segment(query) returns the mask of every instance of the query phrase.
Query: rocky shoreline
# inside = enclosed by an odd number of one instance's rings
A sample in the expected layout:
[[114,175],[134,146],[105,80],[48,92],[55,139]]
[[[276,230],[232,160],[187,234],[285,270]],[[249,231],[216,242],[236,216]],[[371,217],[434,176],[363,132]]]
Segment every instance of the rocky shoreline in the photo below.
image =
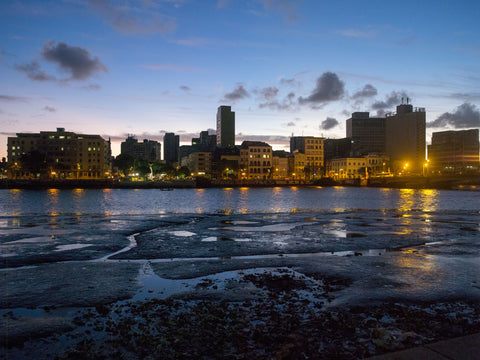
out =
[[[392,300],[365,306],[339,307],[329,306],[334,294],[349,285],[348,279],[334,278],[318,273],[303,275],[282,268],[240,274],[240,278],[228,280],[226,288],[221,289],[217,282],[205,279],[188,292],[163,299],[155,298],[138,301],[130,300],[98,305],[79,310],[68,317],[25,330],[2,337],[5,358],[70,359],[307,359],[358,359],[417,346],[480,331],[480,304],[459,299],[449,299],[433,302],[419,302]],[[10,312],[3,315],[3,321],[21,323],[21,317]],[[46,312],[56,312],[49,307]]]

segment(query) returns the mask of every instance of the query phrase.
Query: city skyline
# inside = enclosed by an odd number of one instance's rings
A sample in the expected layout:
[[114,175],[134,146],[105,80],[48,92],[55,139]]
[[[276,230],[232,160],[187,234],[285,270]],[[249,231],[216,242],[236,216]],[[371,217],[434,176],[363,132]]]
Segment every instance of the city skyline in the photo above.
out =
[[230,1],[226,0],[199,2],[185,0],[111,1],[64,0],[60,1],[4,1],[0,6],[1,30],[0,67],[3,81],[0,87],[0,157],[6,157],[6,138],[20,132],[36,132],[63,127],[70,131],[111,137],[113,154],[118,155],[121,143],[132,133],[140,140],[145,138],[162,142],[166,132],[174,132],[186,143],[203,130],[214,129],[216,109],[221,105],[229,105],[236,114],[236,130],[237,144],[246,139],[266,141],[275,148],[288,148],[290,134],[339,138],[345,137],[345,122],[355,111],[368,111],[374,116],[390,112],[408,97],[413,105],[426,108],[428,144],[433,131],[480,128],[480,61],[479,25],[476,18],[480,5],[472,1],[451,3],[446,1],[404,2],[396,4],[380,2],[358,3],[350,0],[328,5],[321,2],[277,0]]

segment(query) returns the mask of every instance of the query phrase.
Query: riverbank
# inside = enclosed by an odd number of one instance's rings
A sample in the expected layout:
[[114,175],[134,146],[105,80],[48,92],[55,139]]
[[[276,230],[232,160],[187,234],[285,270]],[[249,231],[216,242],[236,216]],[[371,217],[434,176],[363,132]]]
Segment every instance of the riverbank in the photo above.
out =
[[472,175],[470,176],[433,176],[425,177],[413,176],[393,177],[371,178],[363,182],[351,180],[338,181],[328,178],[324,178],[313,181],[297,180],[213,180],[201,178],[193,179],[179,179],[156,181],[120,181],[111,179],[97,180],[34,180],[0,179],[0,189],[74,189],[78,188],[83,189],[155,189],[168,190],[178,188],[221,188],[230,187],[234,188],[245,187],[269,187],[334,186],[359,186],[393,188],[426,189],[451,190],[480,190],[480,175]]

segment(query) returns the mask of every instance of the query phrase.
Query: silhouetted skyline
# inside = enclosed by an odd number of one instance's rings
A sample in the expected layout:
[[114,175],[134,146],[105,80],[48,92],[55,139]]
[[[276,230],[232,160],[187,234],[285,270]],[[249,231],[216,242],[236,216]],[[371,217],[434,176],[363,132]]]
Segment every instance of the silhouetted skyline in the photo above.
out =
[[345,121],[356,111],[369,111],[373,116],[391,111],[408,96],[414,105],[426,108],[428,141],[435,130],[480,128],[480,81],[478,3],[441,1],[366,2],[351,1],[331,2],[274,0],[231,1],[225,0],[200,2],[187,0],[117,1],[64,0],[60,1],[3,1],[0,5],[0,69],[2,76],[0,87],[0,157],[6,156],[6,138],[18,132],[36,132],[63,127],[74,132],[99,134],[106,138],[111,137],[114,156],[119,153],[120,143],[129,135],[161,141],[166,132],[175,132],[184,142],[204,130],[216,128],[216,108],[221,105],[230,105],[236,114],[236,142],[246,138],[268,142],[276,148],[286,147],[291,134],[341,138],[345,136]]

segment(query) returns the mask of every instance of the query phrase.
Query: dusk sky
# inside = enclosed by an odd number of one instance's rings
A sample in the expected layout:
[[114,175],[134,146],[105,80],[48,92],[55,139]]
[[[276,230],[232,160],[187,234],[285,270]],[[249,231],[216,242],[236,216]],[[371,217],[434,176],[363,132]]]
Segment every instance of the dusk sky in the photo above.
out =
[[280,150],[292,134],[338,138],[345,137],[345,121],[354,111],[369,111],[372,116],[395,110],[395,106],[408,97],[414,107],[426,107],[428,144],[432,131],[480,128],[480,2],[474,1],[328,1],[312,0],[97,0],[19,1],[2,0],[0,4],[0,157],[6,157],[7,137],[20,132],[54,131],[58,127],[64,127],[67,131],[111,137],[113,154],[119,154],[119,144],[131,133],[139,139],[162,140],[165,131],[180,134],[182,142],[188,142],[202,130],[215,129],[217,106],[231,105],[236,114],[236,137],[238,145],[244,139],[265,141]]

